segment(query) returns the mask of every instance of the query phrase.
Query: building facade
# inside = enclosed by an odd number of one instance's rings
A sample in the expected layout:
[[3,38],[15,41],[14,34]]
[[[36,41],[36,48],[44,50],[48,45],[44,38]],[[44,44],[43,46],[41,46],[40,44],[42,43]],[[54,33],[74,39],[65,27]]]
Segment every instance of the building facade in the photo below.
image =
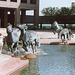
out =
[[34,12],[33,19],[34,17],[34,24],[33,22],[35,28],[38,24],[37,19],[38,21],[39,13],[39,0],[0,0],[0,27],[3,28],[7,27],[8,23],[10,23],[14,26],[12,27],[16,27],[17,24],[25,23],[26,22],[22,21],[23,19],[21,18],[27,19],[25,18],[26,14],[26,11],[29,10],[33,10]]

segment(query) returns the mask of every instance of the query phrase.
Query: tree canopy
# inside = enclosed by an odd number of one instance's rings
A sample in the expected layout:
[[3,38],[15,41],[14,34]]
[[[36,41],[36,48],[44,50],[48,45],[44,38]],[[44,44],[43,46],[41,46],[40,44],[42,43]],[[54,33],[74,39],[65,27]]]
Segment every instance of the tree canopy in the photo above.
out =
[[60,9],[57,7],[51,7],[45,8],[41,11],[44,16],[50,16],[63,15],[75,15],[75,6],[70,6],[72,7],[61,7]]

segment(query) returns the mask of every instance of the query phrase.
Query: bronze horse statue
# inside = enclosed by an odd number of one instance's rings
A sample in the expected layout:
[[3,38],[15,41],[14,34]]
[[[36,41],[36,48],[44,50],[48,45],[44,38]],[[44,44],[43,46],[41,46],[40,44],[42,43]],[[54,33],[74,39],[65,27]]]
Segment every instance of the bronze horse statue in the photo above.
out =
[[15,28],[17,29],[13,29],[11,24],[10,23],[6,29],[7,31],[7,36],[4,38],[7,44],[8,48],[8,50],[10,50],[13,54],[13,51],[17,51],[17,46],[19,39],[18,33],[19,29]]
[[71,31],[71,29],[65,28],[63,28],[60,26],[59,25],[57,22],[58,21],[53,21],[55,22],[51,25],[54,30],[53,32],[56,33],[57,31],[58,35],[58,38],[62,39],[62,43],[63,41],[62,37],[64,37],[64,43],[66,43],[66,40],[71,40],[71,36],[73,38],[74,37]]
[[33,42],[35,42],[35,49],[36,51],[37,46],[40,46],[40,43],[38,35],[35,31],[29,30],[27,30],[27,26],[25,24],[21,25],[17,25],[17,29],[18,27],[21,31],[20,39],[18,39],[23,41],[23,47],[27,52],[29,47],[30,49],[30,45],[33,51],[34,54],[35,51],[34,52]]

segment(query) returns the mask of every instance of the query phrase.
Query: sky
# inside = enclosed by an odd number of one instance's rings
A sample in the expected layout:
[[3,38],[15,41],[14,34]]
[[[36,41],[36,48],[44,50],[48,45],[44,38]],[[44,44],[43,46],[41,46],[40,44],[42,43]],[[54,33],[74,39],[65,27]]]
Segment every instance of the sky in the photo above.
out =
[[42,13],[41,12],[43,8],[50,7],[59,7],[57,8],[64,7],[71,7],[71,3],[74,2],[75,2],[75,0],[39,0],[39,15],[42,16]]

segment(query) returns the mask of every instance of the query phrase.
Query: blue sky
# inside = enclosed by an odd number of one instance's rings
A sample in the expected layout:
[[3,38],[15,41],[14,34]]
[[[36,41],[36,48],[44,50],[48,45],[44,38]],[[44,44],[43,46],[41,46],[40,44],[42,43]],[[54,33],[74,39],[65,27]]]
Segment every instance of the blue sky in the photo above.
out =
[[39,15],[43,15],[42,14],[41,12],[43,8],[50,7],[60,7],[58,8],[63,7],[70,7],[72,2],[75,2],[75,0],[39,0],[39,5],[40,3],[39,8]]

